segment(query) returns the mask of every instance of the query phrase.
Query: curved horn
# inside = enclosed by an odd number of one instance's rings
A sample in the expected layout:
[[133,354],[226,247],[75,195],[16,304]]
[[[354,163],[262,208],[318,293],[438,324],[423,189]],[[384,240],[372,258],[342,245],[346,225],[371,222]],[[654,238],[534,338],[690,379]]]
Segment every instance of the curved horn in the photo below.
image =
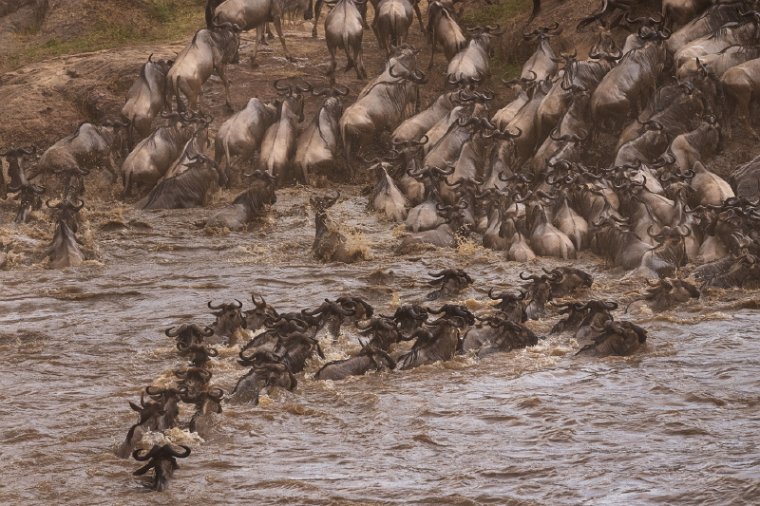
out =
[[189,456],[191,452],[191,448],[187,446],[183,445],[177,445],[179,446],[186,451],[184,453],[180,453],[175,450],[169,444],[168,446],[167,444],[169,453],[174,457],[179,458],[185,458]]

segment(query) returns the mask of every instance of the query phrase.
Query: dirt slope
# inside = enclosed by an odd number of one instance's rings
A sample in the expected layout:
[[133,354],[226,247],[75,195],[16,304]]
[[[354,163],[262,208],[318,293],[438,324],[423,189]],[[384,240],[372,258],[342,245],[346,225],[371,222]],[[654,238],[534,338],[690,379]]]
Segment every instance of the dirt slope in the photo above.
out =
[[[16,145],[34,144],[41,150],[73,131],[81,121],[96,121],[117,117],[129,86],[150,53],[158,57],[173,57],[191,38],[194,30],[202,26],[202,0],[142,0],[133,2],[122,0],[49,0],[45,16],[33,38],[62,37],[63,42],[77,40],[104,29],[91,27],[94,21],[135,15],[131,33],[117,34],[109,43],[118,43],[124,36],[139,41],[126,47],[52,58],[0,75],[0,102],[5,120],[0,125],[0,148]],[[481,23],[498,23],[508,28],[499,45],[495,48],[492,63],[494,77],[489,85],[497,92],[494,110],[507,102],[512,95],[499,84],[498,77],[515,74],[535,48],[535,44],[522,39],[522,31],[557,22],[564,27],[562,34],[551,42],[558,51],[576,48],[580,57],[584,56],[596,37],[593,29],[579,34],[575,29],[576,23],[600,6],[598,0],[544,0],[543,13],[526,27],[530,0],[503,0],[499,3],[488,3],[484,0],[471,0],[464,3],[464,20],[470,25]],[[231,67],[232,95],[236,109],[242,108],[250,97],[273,97],[271,82],[278,77],[302,75],[316,84],[324,83],[323,75],[327,54],[323,37],[314,40],[309,35],[311,23],[286,29],[286,40],[296,61],[291,63],[284,60],[278,41],[264,48],[258,59],[260,67],[252,70],[246,63],[254,33],[245,34],[241,50],[243,64]],[[757,154],[755,144],[739,136],[726,139],[724,152],[714,161],[716,171],[725,173]],[[223,89],[218,79],[212,77],[204,87],[204,107],[216,117],[212,130],[228,115],[223,106]],[[154,28],[139,28],[141,22],[150,27],[149,15],[154,21],[169,14],[162,26],[178,29],[190,20],[194,20],[171,42],[139,42]],[[439,55],[422,92],[423,98],[429,100],[443,90],[444,59]],[[371,32],[366,32],[364,45],[366,65],[370,78],[381,71],[383,62]],[[411,29],[410,43],[422,48],[421,61],[426,62],[428,49],[415,19]],[[339,75],[339,83],[349,86],[354,97],[364,83],[355,79],[353,73]],[[645,0],[636,4],[634,14],[653,14],[660,3],[656,0]],[[628,33],[622,27],[614,34],[620,43]],[[317,99],[307,102],[307,115],[318,106]],[[0,16],[6,3],[0,0]],[[345,63],[340,55],[339,68]],[[0,20],[9,21],[7,15]]]

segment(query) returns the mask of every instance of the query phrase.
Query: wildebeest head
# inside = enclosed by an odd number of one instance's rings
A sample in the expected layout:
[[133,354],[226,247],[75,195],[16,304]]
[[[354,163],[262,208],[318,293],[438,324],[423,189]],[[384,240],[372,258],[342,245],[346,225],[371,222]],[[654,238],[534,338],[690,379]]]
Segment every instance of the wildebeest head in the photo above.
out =
[[521,291],[517,294],[505,292],[497,294],[493,294],[493,287],[489,291],[488,295],[490,299],[500,301],[495,307],[501,311],[508,320],[516,322],[524,322],[527,318],[522,301],[524,300],[526,295],[524,291]]
[[343,106],[340,97],[347,96],[349,92],[349,90],[346,86],[336,85],[331,88],[325,88],[311,91],[314,96],[324,96],[326,97],[322,104],[321,108],[327,112],[331,118],[340,118],[343,111]]
[[526,312],[528,319],[537,319],[543,315],[545,304],[552,299],[552,292],[551,281],[559,281],[561,274],[529,275],[521,271],[519,278],[525,280],[531,280],[531,283],[523,285],[523,289],[525,290]]
[[195,324],[183,324],[178,327],[171,327],[165,330],[165,335],[168,337],[176,338],[176,343],[185,347],[188,347],[194,344],[202,344],[205,337],[210,337],[214,334],[214,330],[209,327],[202,328]]
[[165,413],[163,403],[150,398],[146,402],[145,395],[143,391],[140,398],[140,404],[129,401],[130,408],[139,414],[139,420],[129,428],[124,442],[121,446],[118,453],[120,457],[127,458],[131,450],[139,441],[141,437],[141,433],[136,434],[137,428],[142,428],[142,432],[158,429],[160,419]]
[[[8,162],[9,168],[8,166],[9,183],[10,187],[20,187],[23,185],[28,183],[23,169],[19,161],[25,157],[36,153],[36,146],[31,146],[27,148],[12,148],[4,152],[0,153],[0,157],[5,157]],[[6,198],[3,194],[0,198]]]
[[280,110],[281,119],[286,114],[295,115],[300,123],[304,119],[303,110],[304,100],[303,93],[312,91],[312,85],[303,79],[298,79],[289,78],[275,80],[273,85],[282,99]]
[[569,302],[569,303],[558,305],[558,313],[562,315],[566,315],[566,317],[555,324],[550,332],[552,334],[564,332],[568,331],[573,332],[577,330],[588,313],[587,305],[579,302]]
[[145,387],[145,393],[149,395],[153,400],[161,405],[162,412],[158,422],[157,430],[164,430],[176,426],[177,420],[179,413],[178,403],[181,398],[187,394],[186,389],[182,388],[160,388],[152,386]]
[[209,300],[207,304],[213,315],[215,316],[215,320],[211,327],[213,328],[216,335],[230,338],[231,345],[236,330],[247,328],[247,322],[241,313],[242,303],[235,298],[235,302],[215,305]]
[[475,317],[473,313],[463,305],[453,304],[444,304],[440,309],[436,310],[432,309],[427,310],[432,314],[444,314],[440,317],[434,322],[444,319],[459,319],[468,325],[475,325]]
[[340,331],[340,328],[345,318],[356,315],[357,307],[355,303],[346,304],[336,301],[331,301],[328,299],[324,299],[324,302],[317,308],[313,310],[303,310],[302,314],[309,316],[313,316],[319,318],[319,328],[326,326],[333,337],[337,337]]
[[192,366],[197,367],[205,367],[211,357],[215,357],[218,356],[218,351],[214,348],[205,345],[193,344],[186,346],[182,343],[177,343],[177,348],[180,355],[188,357]]
[[647,280],[649,286],[643,299],[647,301],[653,310],[663,310],[676,304],[686,302],[693,298],[698,299],[700,296],[700,291],[696,286],[682,279],[659,279],[656,283],[651,283]]
[[447,269],[436,273],[429,273],[434,279],[428,283],[433,286],[440,285],[439,289],[432,292],[427,295],[427,300],[435,300],[443,296],[450,296],[457,293],[469,285],[473,283],[473,279],[464,271],[460,269]]
[[347,309],[354,312],[354,315],[349,315],[351,320],[355,321],[364,320],[373,316],[374,310],[372,306],[365,300],[361,297],[355,296],[342,296],[337,298],[335,302]]
[[301,332],[293,332],[281,338],[278,348],[275,352],[279,353],[283,352],[284,360],[292,373],[296,374],[304,369],[306,360],[317,353],[320,358],[324,359],[325,357],[317,339],[311,336]]
[[179,386],[186,391],[186,398],[191,399],[195,398],[198,394],[200,392],[207,390],[212,374],[208,369],[197,367],[190,367],[183,370],[175,370],[174,375],[180,379]]
[[48,208],[56,210],[56,220],[61,220],[67,223],[75,234],[78,230],[78,212],[84,207],[84,203],[81,199],[74,201],[67,198],[60,201],[59,203],[52,205],[50,200],[45,201]]
[[262,295],[259,295],[260,301],[256,301],[257,294],[253,291],[251,298],[254,305],[253,309],[245,311],[246,329],[255,330],[263,326],[269,318],[275,320],[280,317],[274,307],[268,304]]
[[146,465],[134,471],[134,475],[143,475],[152,468],[154,469],[154,475],[151,484],[151,488],[156,491],[164,491],[175,470],[179,467],[176,460],[178,458],[185,458],[190,455],[192,449],[183,445],[179,445],[185,452],[180,452],[174,449],[171,444],[164,444],[163,446],[155,445],[148,451],[141,449],[135,450],[132,455],[135,460],[140,461],[149,461]]
[[362,348],[358,356],[367,356],[373,363],[377,371],[380,371],[384,369],[392,370],[396,368],[396,363],[390,355],[384,350],[370,342],[371,343],[364,343],[360,341]]
[[392,78],[399,79],[404,79],[420,83],[425,81],[424,73],[417,70],[416,63],[416,56],[420,51],[408,45],[402,45],[397,47],[393,48],[393,52],[385,68]]
[[368,324],[361,326],[357,323],[357,327],[361,330],[360,335],[367,337],[371,337],[369,344],[387,351],[391,345],[397,342],[401,339],[401,335],[395,321],[391,318],[381,316],[376,318],[372,318]]
[[641,327],[630,322],[617,322],[609,319],[604,325],[604,331],[596,338],[594,343],[583,348],[577,353],[590,352],[599,356],[606,356],[613,355],[624,356],[629,355],[636,351],[647,339],[647,332]]
[[618,308],[618,304],[612,301],[590,300],[577,309],[580,311],[585,311],[586,313],[578,328],[583,330],[583,334],[596,335],[603,330],[606,323],[614,319],[610,312]]
[[410,335],[414,333],[428,318],[428,310],[424,307],[413,304],[404,304],[397,308],[392,318],[395,322],[401,334]]
[[545,273],[551,276],[550,280],[552,295],[554,297],[563,297],[571,294],[577,289],[582,287],[589,288],[593,285],[593,277],[582,270],[570,267],[560,267],[550,271],[544,270]]
[[226,63],[239,64],[240,26],[227,22],[220,24],[213,24],[211,28],[212,37],[219,46],[223,54],[222,62]]

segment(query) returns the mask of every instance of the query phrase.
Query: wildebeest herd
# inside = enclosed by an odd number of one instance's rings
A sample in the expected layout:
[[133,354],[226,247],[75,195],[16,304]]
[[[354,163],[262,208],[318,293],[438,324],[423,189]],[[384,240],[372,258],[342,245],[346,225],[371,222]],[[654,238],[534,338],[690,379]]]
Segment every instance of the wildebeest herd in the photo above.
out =
[[[567,27],[556,23],[523,32],[524,39],[538,45],[516,78],[504,82],[512,101],[494,111],[490,53],[505,31],[497,26],[463,27],[451,0],[435,0],[427,5],[430,69],[439,46],[448,61],[443,92],[423,109],[419,87],[432,80],[417,65],[420,50],[406,44],[419,5],[408,0],[373,0],[372,29],[386,61],[383,73],[368,82],[353,103],[346,103],[350,90],[336,83],[337,52],[341,49],[360,80],[368,77],[363,61],[363,31],[368,28],[366,1],[336,0],[323,22],[330,61],[325,88],[297,76],[272,82],[279,98],[268,102],[255,97],[221,124],[214,139],[208,138],[212,117],[203,110],[202,86],[214,74],[221,78],[228,108],[233,109],[225,66],[239,63],[240,31],[257,28],[252,64],[267,22],[272,22],[289,59],[279,20],[285,8],[280,0],[208,0],[206,24],[173,62],[149,57],[131,88],[120,119],[98,125],[87,123],[49,148],[26,171],[22,163],[37,152],[32,148],[10,148],[2,153],[9,163],[9,184],[0,178],[0,198],[14,192],[20,204],[14,221],[23,222],[43,203],[43,177],[60,187],[59,201],[46,200],[56,219],[55,235],[48,251],[52,268],[78,266],[85,259],[76,236],[86,177],[99,168],[107,171],[139,209],[176,209],[203,206],[216,187],[246,185],[248,189],[207,219],[206,226],[242,230],[276,202],[275,189],[294,183],[358,182],[365,171],[377,179],[368,196],[368,207],[392,222],[403,222],[407,232],[396,247],[400,254],[429,246],[451,248],[466,238],[503,253],[505,260],[525,262],[540,256],[570,260],[589,250],[611,266],[653,279],[641,299],[658,311],[700,296],[700,289],[683,277],[687,271],[705,287],[756,287],[760,278],[757,224],[760,219],[760,156],[736,168],[727,182],[707,167],[729,137],[757,136],[750,119],[754,96],[760,91],[760,14],[755,0],[662,0],[662,14],[637,17],[631,0],[604,0],[599,10],[579,22],[577,30],[598,32],[586,58],[553,49],[552,41]],[[535,345],[539,338],[523,323],[545,316],[549,299],[569,297],[592,284],[591,276],[570,266],[527,277],[520,291],[488,294],[499,304],[477,316],[462,304],[446,303],[438,309],[405,303],[391,316],[376,315],[368,302],[353,296],[324,301],[318,308],[285,314],[253,296],[254,309],[243,312],[241,302],[211,307],[217,320],[209,327],[189,323],[166,331],[191,363],[168,388],[148,387],[133,409],[141,414],[118,453],[149,461],[138,473],[155,468],[154,488],[162,490],[180,458],[191,452],[163,445],[134,451],[146,431],[161,431],[178,425],[180,404],[196,406],[188,428],[201,431],[223,402],[256,402],[261,392],[276,387],[293,390],[308,358],[321,352],[316,334],[324,327],[335,337],[343,324],[354,324],[368,340],[352,358],[327,364],[313,377],[336,380],[374,370],[408,369],[468,352],[478,355]],[[566,301],[558,311],[565,316],[552,331],[570,333],[583,344],[579,353],[629,355],[646,342],[647,331],[631,322],[614,320],[615,301]],[[337,192],[309,199],[315,216],[314,256],[322,262],[356,262],[365,254],[352,248],[327,211],[341,198]],[[217,343],[240,345],[239,363],[250,369],[229,394],[210,384]],[[436,274],[429,300],[450,299],[474,282],[465,272],[452,268]],[[309,94],[323,100],[312,120],[304,120],[304,102]],[[415,341],[411,349],[396,348],[402,341]],[[319,15],[321,0],[306,13]]]

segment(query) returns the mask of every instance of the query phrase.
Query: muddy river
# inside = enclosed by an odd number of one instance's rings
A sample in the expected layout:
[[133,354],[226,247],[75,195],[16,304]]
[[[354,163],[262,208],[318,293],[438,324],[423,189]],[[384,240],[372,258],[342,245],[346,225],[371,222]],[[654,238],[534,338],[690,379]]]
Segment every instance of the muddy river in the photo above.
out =
[[[116,457],[115,450],[136,418],[126,401],[137,401],[142,388],[184,363],[162,330],[183,321],[212,322],[206,301],[239,298],[250,308],[250,291],[260,292],[280,311],[316,307],[323,298],[359,294],[386,315],[402,302],[423,302],[428,271],[451,267],[465,268],[476,282],[460,299],[475,311],[486,308],[488,288],[516,286],[520,270],[538,271],[548,260],[525,266],[503,260],[503,255],[466,242],[457,249],[394,255],[399,229],[366,212],[359,187],[351,187],[330,213],[372,258],[356,265],[321,265],[312,258],[313,218],[306,189],[282,191],[268,218],[248,232],[226,233],[196,227],[209,210],[145,212],[94,200],[83,212],[85,248],[93,258],[79,269],[47,270],[39,259],[53,231],[49,218],[18,227],[2,224],[0,241],[13,246],[8,270],[0,272],[0,403],[1,504],[526,504],[757,504],[760,500],[760,418],[760,355],[758,293],[712,291],[702,300],[658,316],[640,307],[616,318],[635,320],[650,332],[646,348],[629,359],[576,357],[577,343],[566,336],[550,336],[532,348],[480,359],[465,357],[409,371],[370,375],[332,383],[310,379],[324,361],[309,362],[296,390],[263,397],[259,406],[226,405],[204,439],[176,429],[169,437],[194,448],[164,493],[149,492],[132,472],[140,465]],[[580,298],[599,297],[628,302],[645,284],[609,270],[589,255],[576,262],[596,275],[595,287]],[[213,383],[229,390],[246,370],[235,363],[236,349],[222,349],[213,366]],[[356,329],[345,326],[338,341],[321,336],[328,361],[358,350]],[[557,317],[529,324],[539,334],[546,334]],[[7,202],[0,208],[4,221],[12,216]]]

